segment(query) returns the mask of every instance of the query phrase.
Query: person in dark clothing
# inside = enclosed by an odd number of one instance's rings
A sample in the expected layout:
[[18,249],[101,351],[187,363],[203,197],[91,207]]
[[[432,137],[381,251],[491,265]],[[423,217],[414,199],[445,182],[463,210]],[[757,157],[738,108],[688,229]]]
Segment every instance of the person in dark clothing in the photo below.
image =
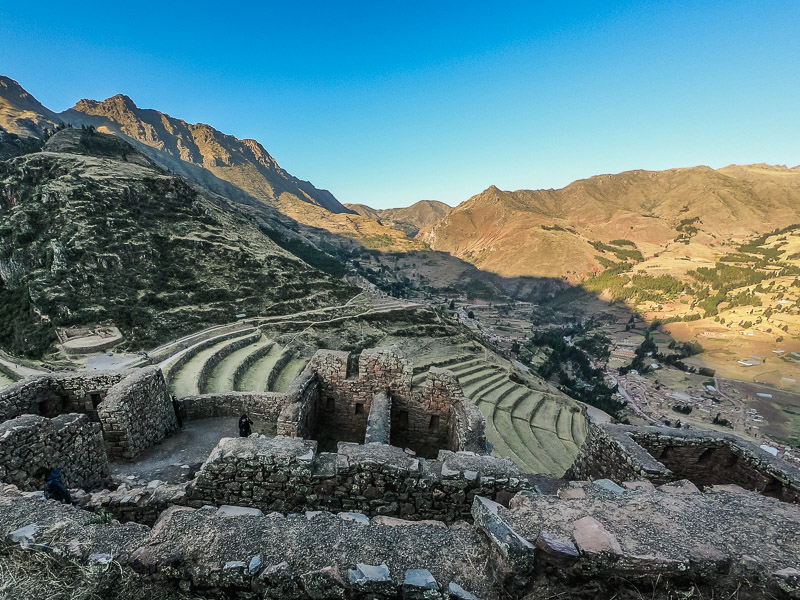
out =
[[176,417],[177,423],[180,429],[184,428],[183,427],[182,419],[180,415],[179,406],[176,396],[172,394],[171,398],[172,402],[172,406]]
[[60,469],[56,468],[52,468],[46,482],[44,491],[45,497],[49,499],[51,498],[63,503],[72,503],[72,499],[70,493],[63,483],[62,478],[63,475]]
[[240,437],[248,437],[251,433],[251,426],[253,423],[245,413],[240,417],[238,425]]

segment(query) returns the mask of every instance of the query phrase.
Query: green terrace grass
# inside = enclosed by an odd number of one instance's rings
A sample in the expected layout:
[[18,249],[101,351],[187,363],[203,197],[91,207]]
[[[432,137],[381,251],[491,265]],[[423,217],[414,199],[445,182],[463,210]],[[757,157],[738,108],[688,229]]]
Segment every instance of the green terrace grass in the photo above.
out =
[[551,395],[511,381],[504,369],[479,359],[471,358],[450,366],[461,382],[465,394],[475,402],[486,418],[486,432],[488,440],[494,444],[494,455],[508,456],[524,469],[533,472],[549,473],[558,476],[562,475],[574,460],[586,434],[586,419],[575,404],[571,406],[557,400]]

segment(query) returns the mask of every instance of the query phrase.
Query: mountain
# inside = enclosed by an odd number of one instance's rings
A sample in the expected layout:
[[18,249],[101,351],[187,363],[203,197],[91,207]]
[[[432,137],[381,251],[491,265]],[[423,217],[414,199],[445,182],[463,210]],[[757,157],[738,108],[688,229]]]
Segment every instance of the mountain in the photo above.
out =
[[423,200],[404,208],[382,209],[374,209],[364,204],[344,204],[345,207],[363,216],[378,220],[382,223],[403,231],[412,238],[423,228],[434,225],[448,214],[453,209],[448,205],[439,201]]
[[206,124],[191,124],[156,110],[139,108],[129,97],[120,94],[103,101],[81,100],[72,108],[59,115],[62,120],[73,125],[91,125],[99,131],[121,136],[158,164],[199,184],[213,192],[245,202],[255,199],[275,208],[295,221],[335,235],[355,239],[368,247],[399,251],[422,249],[424,244],[411,240],[402,230],[383,226],[373,219],[365,218],[346,208],[330,193],[286,172],[260,143],[251,139],[240,140],[233,136],[225,134]]
[[275,314],[340,303],[350,298],[358,290],[313,268],[277,244],[272,237],[285,238],[286,232],[268,230],[269,213],[249,213],[253,208],[213,194],[163,170],[122,139],[87,129],[65,129],[50,137],[42,150],[0,162],[0,345],[13,353],[40,356],[52,341],[52,327],[112,322],[124,332],[130,349],[147,347],[214,323],[235,321],[235,314]]
[[24,137],[34,137],[39,138],[44,135],[45,130],[53,130],[61,123],[61,119],[52,111],[45,107],[14,80],[8,77],[0,75],[0,127],[9,133]]
[[[225,134],[204,123],[192,124],[152,109],[141,109],[127,96],[119,94],[101,102],[84,99],[60,115],[65,122],[76,124],[93,124],[95,128],[123,135],[159,152],[150,154],[153,159],[174,171],[191,178],[191,173],[181,171],[184,163],[200,166],[219,178],[234,185],[255,198],[277,206],[287,203],[302,202],[322,207],[331,212],[338,213],[348,212],[329,191],[316,189],[310,182],[300,180],[282,169],[261,144],[251,139],[240,140],[233,136]],[[147,149],[141,150],[148,155]]]
[[524,275],[562,277],[570,281],[579,281],[604,269],[610,261],[649,258],[666,251],[685,252],[687,245],[710,258],[721,244],[800,222],[800,169],[762,165],[731,166],[716,170],[704,166],[660,171],[631,171],[613,175],[602,175],[574,182],[563,189],[503,191],[493,186],[456,207],[439,222],[421,231],[417,237],[427,242],[433,249],[449,252],[474,264],[480,268],[506,276]]

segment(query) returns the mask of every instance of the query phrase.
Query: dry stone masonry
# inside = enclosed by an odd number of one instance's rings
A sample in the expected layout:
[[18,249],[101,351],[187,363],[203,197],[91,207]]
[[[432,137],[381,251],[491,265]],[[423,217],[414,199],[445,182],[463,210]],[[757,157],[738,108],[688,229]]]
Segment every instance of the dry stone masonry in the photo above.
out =
[[414,519],[436,519],[450,522],[469,517],[474,496],[481,495],[506,502],[518,491],[533,488],[533,480],[509,460],[463,452],[441,451],[436,461],[411,456],[400,448],[380,443],[360,444],[341,442],[337,453],[317,453],[316,441],[279,436],[274,438],[252,436],[248,438],[225,438],[212,452],[196,478],[187,488],[187,504],[198,508],[208,504],[250,506],[264,511],[299,512],[308,510],[355,511],[368,515],[386,515]]
[[[463,393],[455,375],[445,369],[431,368],[423,385],[412,389],[413,364],[410,359],[395,346],[364,350],[358,358],[357,372],[351,373],[354,364],[348,352],[318,351],[308,364],[301,378],[313,375],[318,387],[315,394],[309,394],[299,403],[286,408],[278,428],[279,433],[323,440],[362,442],[365,438],[373,398],[382,393],[390,400],[390,441],[394,446],[407,447],[425,456],[435,457],[439,449],[464,450],[486,454],[486,443],[483,418],[478,409]],[[298,422],[296,430],[290,425]]]
[[40,414],[47,417],[52,417],[63,413],[76,412],[88,414],[93,420],[97,420],[96,406],[104,400],[109,390],[123,379],[128,373],[116,371],[96,371],[89,373],[56,373],[25,378],[0,391],[0,420],[10,419],[25,414]]
[[662,427],[640,427],[610,424],[593,424],[575,462],[564,477],[568,479],[606,478],[619,482],[631,479],[646,479],[658,484],[687,478],[699,487],[732,484],[789,502],[800,502],[800,470],[735,435],[712,431],[678,429]]
[[109,470],[108,460],[103,448],[103,439],[99,424],[91,422],[85,414],[67,414],[50,419],[36,415],[24,415],[0,424],[0,481],[12,483],[25,490],[41,490],[52,467],[60,467],[64,475],[64,483],[70,487],[91,489],[105,484],[108,480]]
[[168,434],[177,429],[177,420],[162,372],[156,367],[149,367],[134,372],[111,389],[105,401],[99,406],[98,411],[108,452],[113,457],[132,459],[144,450],[159,442]]
[[157,367],[120,372],[102,372],[57,374],[29,377],[14,384],[0,392],[0,409],[7,418],[0,426],[0,481],[14,483],[25,489],[40,489],[51,467],[59,467],[65,474],[65,484],[74,487],[93,489],[106,483],[109,471],[108,456],[132,459],[178,427],[162,373]]
[[[513,462],[488,455],[482,413],[463,392],[453,372],[433,366],[421,386],[412,386],[413,363],[395,347],[367,349],[358,355],[319,350],[285,393],[232,392],[180,398],[179,411],[184,420],[251,415],[274,437],[222,438],[190,482],[98,490],[108,482],[108,457],[133,459],[176,429],[176,419],[164,377],[158,366],[127,371],[37,376],[19,381],[0,393],[0,482],[0,505],[0,542],[7,552],[46,548],[53,560],[78,560],[99,576],[112,578],[135,572],[176,590],[246,598],[452,599],[550,597],[612,597],[623,587],[631,597],[716,597],[800,599],[800,471],[734,435],[705,431],[593,423],[577,458],[562,480],[522,472]],[[52,465],[63,469],[67,486],[88,489],[74,493],[81,509],[44,500],[40,488]],[[104,510],[114,515],[111,524],[93,524],[92,514]],[[99,569],[110,556],[119,567]]]

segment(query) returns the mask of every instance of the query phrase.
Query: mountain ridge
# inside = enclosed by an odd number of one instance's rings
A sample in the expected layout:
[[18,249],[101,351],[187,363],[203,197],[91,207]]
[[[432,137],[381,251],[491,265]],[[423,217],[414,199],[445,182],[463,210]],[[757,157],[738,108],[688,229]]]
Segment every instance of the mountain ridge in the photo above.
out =
[[692,226],[708,237],[709,243],[761,233],[789,223],[800,222],[800,170],[781,166],[757,164],[753,165],[731,165],[716,170],[706,166],[677,168],[661,171],[633,170],[578,180],[560,189],[503,191],[493,185],[458,205],[438,222],[421,230],[416,236],[434,249],[449,252],[480,267],[505,276],[556,276],[575,282],[597,273],[604,268],[596,256],[602,253],[593,245],[619,239],[633,241],[645,255],[653,255],[681,237],[684,221],[695,220]]
[[44,106],[15,80],[9,77],[0,75],[0,126],[7,132],[23,137],[42,137],[46,130],[53,130],[62,123],[57,114]]
[[320,206],[331,212],[348,212],[329,191],[316,189],[311,183],[295,177],[283,169],[266,149],[257,141],[249,138],[242,140],[224,133],[205,123],[193,124],[154,109],[141,109],[129,96],[118,94],[103,101],[83,99],[59,115],[64,121],[75,124],[83,124],[86,117],[101,118],[103,122],[93,123],[97,128],[105,127],[114,133],[123,135],[181,161],[203,167],[221,179],[228,181],[259,200],[274,204],[296,200]]
[[407,207],[384,209],[376,209],[363,204],[347,204],[343,205],[363,216],[389,223],[392,227],[403,230],[408,235],[413,237],[423,228],[434,224],[451,211],[452,207],[442,202],[431,200],[421,200]]
[[[118,94],[103,101],[83,99],[70,109],[58,114],[46,108],[11,78],[0,76],[7,85],[0,90],[0,127],[23,131],[32,140],[43,140],[49,132],[66,124],[76,127],[90,126],[99,132],[116,134],[160,166],[195,183],[209,192],[247,205],[273,222],[282,221],[285,228],[317,245],[361,244],[370,248],[398,251],[425,249],[425,244],[411,238],[401,230],[381,225],[377,220],[361,216],[345,207],[327,190],[317,188],[310,182],[297,178],[281,168],[272,156],[258,141],[251,139],[240,140],[203,123],[191,124],[153,109],[140,109],[129,96]],[[14,99],[23,96],[26,103]]]
[[0,345],[13,353],[37,357],[45,352],[53,340],[53,326],[59,327],[113,322],[124,332],[129,349],[141,349],[209,325],[234,321],[236,313],[273,314],[334,304],[351,297],[359,290],[314,268],[277,243],[263,221],[247,214],[249,207],[194,187],[190,181],[162,170],[123,139],[91,130],[67,128],[50,137],[42,150],[0,161],[0,336]]

